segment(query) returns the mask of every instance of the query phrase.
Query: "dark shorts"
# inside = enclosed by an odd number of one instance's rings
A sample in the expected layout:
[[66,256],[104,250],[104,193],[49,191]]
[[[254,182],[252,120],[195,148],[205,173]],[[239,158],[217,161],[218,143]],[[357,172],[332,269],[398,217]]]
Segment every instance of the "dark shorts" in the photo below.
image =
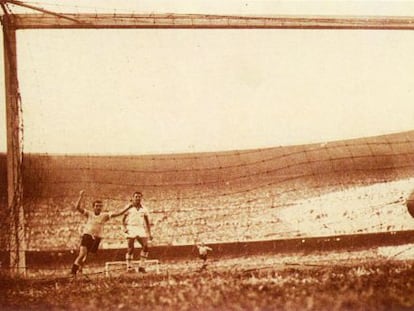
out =
[[83,246],[87,248],[88,252],[95,253],[97,252],[101,239],[102,238],[97,237],[94,237],[89,234],[84,234],[82,237],[81,242],[81,246]]
[[207,259],[207,255],[205,254],[200,254],[199,257],[201,259],[204,261],[208,260]]

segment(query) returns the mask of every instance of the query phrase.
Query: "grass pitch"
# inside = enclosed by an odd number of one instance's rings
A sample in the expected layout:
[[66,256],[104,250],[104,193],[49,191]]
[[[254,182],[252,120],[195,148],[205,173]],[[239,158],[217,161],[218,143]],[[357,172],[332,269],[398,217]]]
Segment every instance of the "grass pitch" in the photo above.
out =
[[414,310],[414,261],[389,259],[370,256],[368,252],[307,255],[303,254],[285,256],[281,255],[272,256],[268,255],[242,258],[229,258],[218,260],[211,260],[207,269],[199,273],[200,262],[194,261],[171,262],[162,264],[160,273],[150,270],[146,273],[127,273],[123,270],[113,271],[110,277],[106,277],[101,267],[90,267],[73,280],[66,275],[69,270],[62,272],[60,276],[41,275],[39,271],[35,277],[23,279],[2,278],[1,287],[0,306],[2,310]]

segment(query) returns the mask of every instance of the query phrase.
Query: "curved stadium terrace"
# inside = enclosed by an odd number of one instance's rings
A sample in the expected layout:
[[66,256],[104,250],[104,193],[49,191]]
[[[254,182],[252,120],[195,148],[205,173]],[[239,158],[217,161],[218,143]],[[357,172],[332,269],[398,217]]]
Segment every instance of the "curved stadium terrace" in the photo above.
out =
[[[411,230],[414,226],[405,209],[404,203],[412,188],[414,173],[414,131],[397,134],[318,144],[228,152],[212,153],[130,156],[103,156],[26,154],[24,158],[24,202],[27,237],[27,249],[46,251],[74,249],[78,247],[80,233],[84,220],[73,207],[81,188],[87,191],[86,203],[88,207],[94,199],[103,199],[106,210],[113,211],[124,206],[133,192],[138,189],[144,193],[144,203],[150,210],[155,245],[175,245],[192,244],[197,240],[215,243],[340,235]],[[120,218],[115,218],[106,225],[105,237],[102,248],[116,248],[125,247]],[[1,203],[6,211],[6,158],[3,154],[0,159],[0,168],[2,172]],[[7,226],[3,226],[3,237],[7,235]]]

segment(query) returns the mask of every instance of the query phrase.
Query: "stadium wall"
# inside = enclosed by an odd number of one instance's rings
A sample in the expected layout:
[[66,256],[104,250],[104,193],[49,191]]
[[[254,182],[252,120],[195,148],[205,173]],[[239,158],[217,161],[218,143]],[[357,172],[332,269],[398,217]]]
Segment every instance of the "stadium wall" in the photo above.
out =
[[[341,236],[288,239],[267,241],[258,241],[210,244],[213,250],[208,257],[219,259],[227,258],[236,256],[273,255],[278,255],[287,253],[302,254],[307,254],[333,251],[340,252],[349,252],[370,249],[372,250],[379,247],[400,245],[410,243],[414,243],[414,230],[400,232],[389,232]],[[70,265],[78,254],[76,252],[67,250],[61,250],[59,251],[30,251],[26,253],[26,257],[27,265],[34,269],[55,266],[57,262],[62,265]],[[162,262],[181,260],[191,260],[198,259],[198,251],[194,245],[183,245],[179,246],[159,246],[151,247],[150,255],[149,259],[158,259]],[[125,259],[125,254],[126,248],[108,249],[99,250],[99,256],[94,256],[93,260],[93,264],[101,265],[109,261],[121,261]],[[3,259],[3,263],[7,266],[8,258],[8,254],[0,253],[0,260]]]
[[[210,243],[237,243],[258,240],[273,240],[326,235],[317,229],[305,234],[281,218],[275,211],[288,209],[300,201],[351,188],[378,183],[386,183],[414,177],[414,131],[398,134],[318,144],[239,151],[214,153],[126,156],[107,156],[24,154],[24,205],[26,221],[28,251],[52,251],[77,249],[84,219],[74,209],[73,205],[81,189],[85,189],[87,194],[86,203],[89,207],[94,199],[102,199],[107,210],[114,211],[124,206],[133,192],[138,189],[144,193],[144,202],[150,209],[155,246],[169,246],[190,245],[200,240]],[[116,249],[124,246],[124,240],[119,219],[113,219],[106,227],[103,249]],[[6,158],[4,154],[0,157],[1,183],[0,203],[3,211],[7,211]],[[2,249],[7,249],[7,239],[8,225],[2,221]],[[352,235],[366,231],[354,222],[345,233]],[[388,232],[410,230],[410,227],[387,227],[370,230]],[[331,231],[330,235],[337,235],[342,232]],[[401,193],[395,193],[396,199],[401,197]],[[379,205],[377,213],[383,213]]]

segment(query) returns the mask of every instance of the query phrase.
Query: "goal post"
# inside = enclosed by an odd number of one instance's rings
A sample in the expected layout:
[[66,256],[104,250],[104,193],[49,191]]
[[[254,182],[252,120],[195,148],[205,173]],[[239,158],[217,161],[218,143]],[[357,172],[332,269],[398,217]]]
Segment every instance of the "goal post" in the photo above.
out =
[[16,31],[11,25],[9,20],[10,16],[5,15],[2,20],[3,25],[4,55],[5,86],[6,104],[7,136],[7,199],[10,232],[9,232],[10,273],[24,275],[26,271],[25,244],[25,231],[23,201],[22,166],[23,157],[22,138],[23,140],[22,114],[19,96],[19,91],[17,73],[16,38]]

